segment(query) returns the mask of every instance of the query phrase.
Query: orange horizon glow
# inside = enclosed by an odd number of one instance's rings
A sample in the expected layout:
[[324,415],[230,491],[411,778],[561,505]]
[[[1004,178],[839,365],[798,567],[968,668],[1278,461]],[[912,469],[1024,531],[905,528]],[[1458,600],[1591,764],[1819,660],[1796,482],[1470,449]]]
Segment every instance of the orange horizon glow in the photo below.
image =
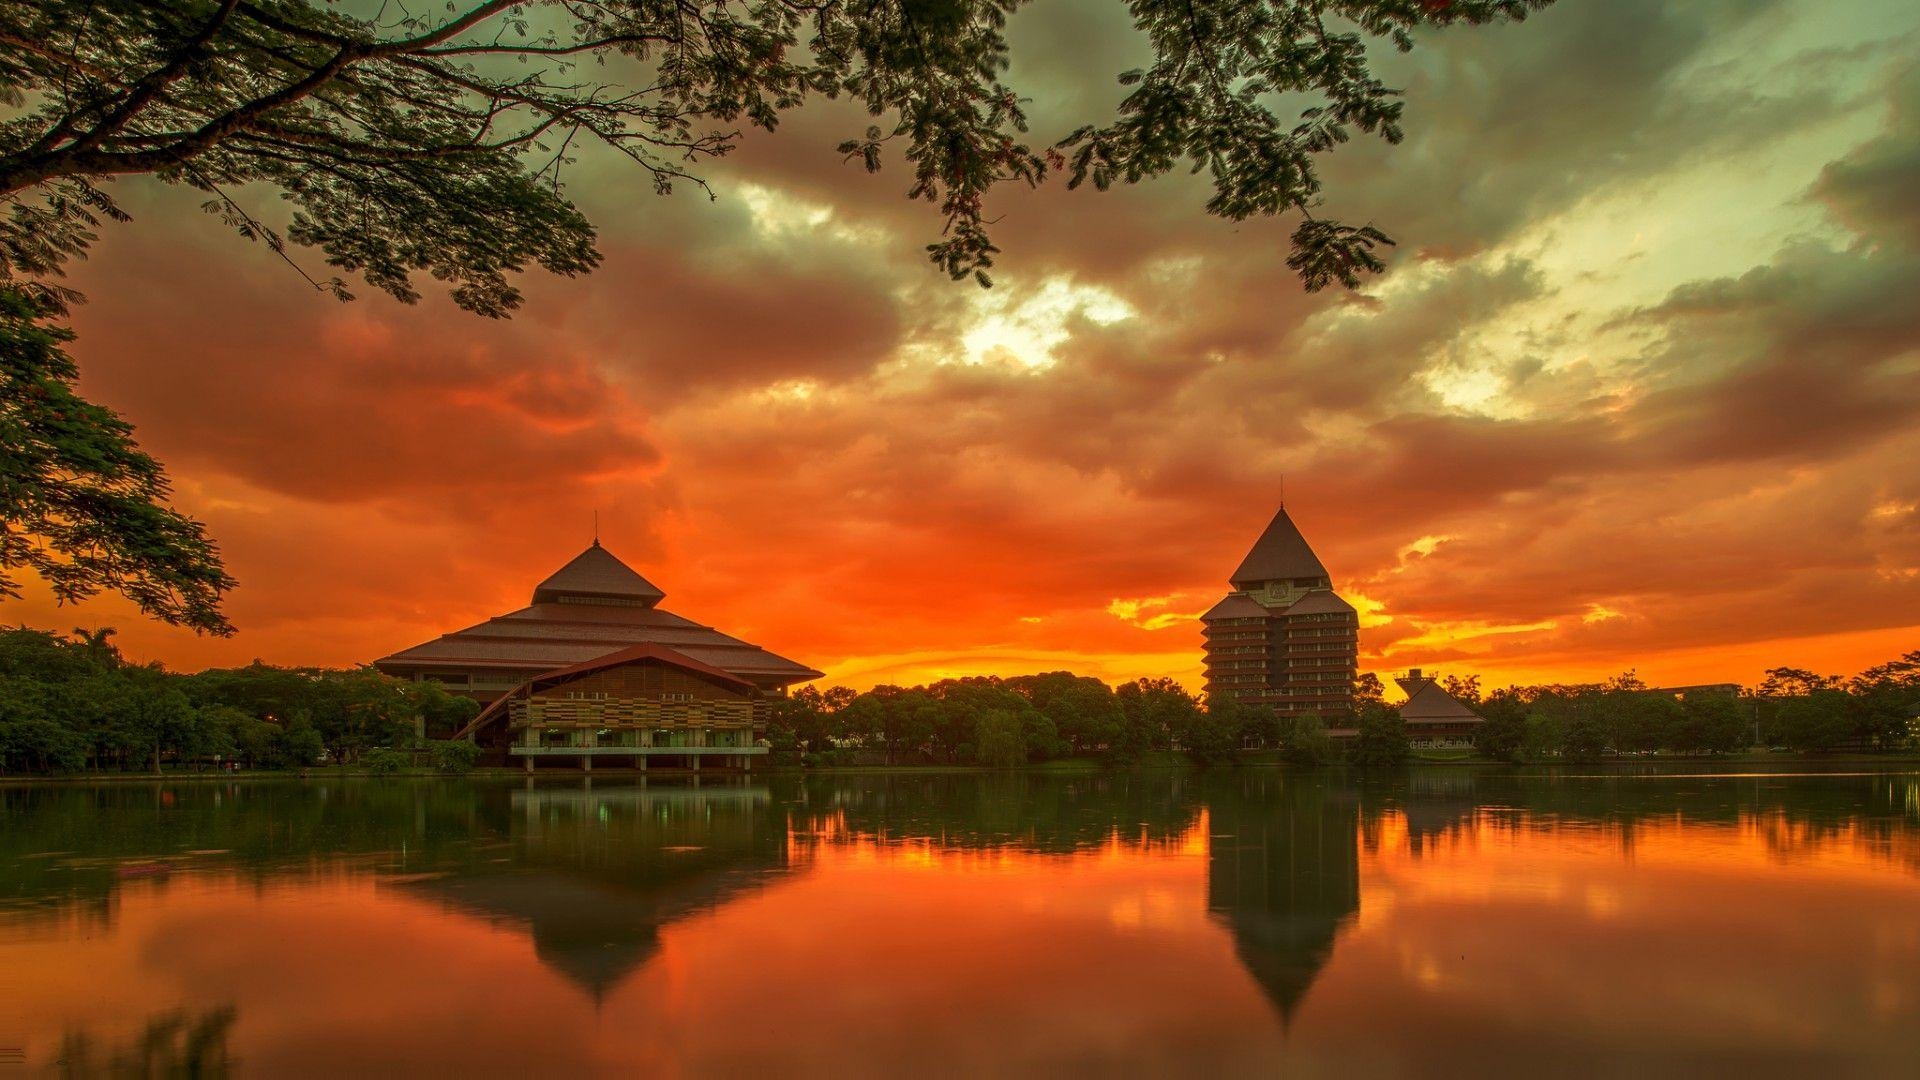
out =
[[[349,305],[317,296],[268,249],[235,239],[186,192],[134,179],[114,184],[134,222],[109,225],[71,283],[90,299],[72,314],[83,393],[122,412],[174,478],[176,505],[207,524],[237,581],[225,641],[158,627],[112,597],[63,609],[31,578],[0,620],[49,629],[113,626],[127,655],[185,671],[249,663],[354,666],[525,605],[533,585],[587,545],[596,515],[608,547],[666,591],[665,608],[818,669],[849,687],[1065,669],[1115,682],[1166,675],[1199,689],[1198,623],[1281,499],[1362,619],[1360,667],[1386,676],[1413,666],[1505,684],[1595,681],[1632,669],[1651,684],[1754,683],[1773,665],[1849,675],[1920,647],[1920,212],[1920,73],[1893,44],[1920,30],[1920,7],[1872,0],[1838,10],[1799,0],[1781,5],[1552,5],[1520,24],[1436,35],[1408,56],[1378,55],[1382,78],[1408,88],[1407,141],[1392,148],[1362,138],[1326,158],[1328,210],[1394,234],[1389,271],[1354,292],[1305,293],[1285,261],[1290,221],[1225,222],[1205,215],[1206,179],[1178,175],[1108,193],[1041,188],[995,194],[996,287],[952,284],[923,260],[934,217],[900,197],[901,175],[845,168],[830,148],[869,119],[832,104],[804,110],[709,170],[716,198],[641,196],[616,162],[584,158],[572,190],[600,230],[605,266],[577,281],[525,276],[526,307],[506,322],[465,315],[433,288],[413,307],[360,287]],[[1124,18],[1071,4],[1023,9],[1011,29],[1041,139],[1106,108],[1131,43]]]

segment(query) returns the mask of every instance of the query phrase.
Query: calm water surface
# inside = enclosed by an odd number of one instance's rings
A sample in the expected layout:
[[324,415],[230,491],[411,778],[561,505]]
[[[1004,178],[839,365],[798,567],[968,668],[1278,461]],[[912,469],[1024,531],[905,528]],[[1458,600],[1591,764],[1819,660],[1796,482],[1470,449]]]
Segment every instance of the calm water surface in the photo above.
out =
[[1268,1075],[1557,1074],[1920,1075],[1920,773],[1546,777],[1424,769],[1391,781],[1255,770],[1202,774],[859,776],[701,786],[429,781],[192,782],[0,788],[0,1075],[184,1068],[263,1075],[612,1073],[658,1075]]

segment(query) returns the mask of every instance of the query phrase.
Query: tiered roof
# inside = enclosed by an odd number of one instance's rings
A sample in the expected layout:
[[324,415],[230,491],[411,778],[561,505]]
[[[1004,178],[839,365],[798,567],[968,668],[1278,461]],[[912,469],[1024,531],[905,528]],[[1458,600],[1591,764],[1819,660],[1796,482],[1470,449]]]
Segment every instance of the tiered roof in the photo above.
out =
[[597,543],[537,586],[530,606],[410,647],[374,662],[377,669],[402,676],[417,671],[495,669],[537,674],[594,660],[640,645],[659,645],[688,660],[760,684],[786,685],[822,677],[820,672],[656,606],[665,594]]
[[1315,589],[1307,593],[1284,610],[1284,614],[1291,615],[1354,613],[1355,609],[1350,604],[1329,589]]
[[1269,617],[1275,613],[1243,593],[1231,593],[1199,617],[1203,622],[1229,619]]

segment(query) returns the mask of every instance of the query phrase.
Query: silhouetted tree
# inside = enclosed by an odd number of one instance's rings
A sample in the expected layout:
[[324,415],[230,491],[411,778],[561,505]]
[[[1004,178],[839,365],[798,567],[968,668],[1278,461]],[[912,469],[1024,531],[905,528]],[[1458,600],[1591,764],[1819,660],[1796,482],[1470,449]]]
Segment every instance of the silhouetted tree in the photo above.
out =
[[[16,286],[0,284],[0,448],[0,596],[19,597],[17,571],[25,569],[46,580],[58,601],[78,601],[104,590],[121,593],[156,620],[221,635],[233,631],[220,609],[221,596],[234,584],[222,568],[217,549],[200,524],[165,506],[170,485],[160,465],[133,442],[131,426],[109,410],[82,399],[74,388],[77,370],[61,346],[74,335],[50,322],[48,304]],[[110,650],[103,636],[91,647]]]
[[1472,675],[1464,678],[1450,673],[1443,678],[1442,687],[1451,696],[1465,704],[1473,706],[1481,702],[1480,675]]

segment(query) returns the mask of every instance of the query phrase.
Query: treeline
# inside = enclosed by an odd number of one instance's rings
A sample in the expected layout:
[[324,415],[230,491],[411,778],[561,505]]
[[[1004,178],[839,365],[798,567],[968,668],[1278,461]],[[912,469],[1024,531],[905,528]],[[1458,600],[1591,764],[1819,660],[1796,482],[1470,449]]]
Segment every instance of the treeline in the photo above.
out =
[[[1178,752],[1203,763],[1222,760],[1248,749],[1276,749],[1300,763],[1324,763],[1338,756],[1321,717],[1311,714],[1287,717],[1225,699],[1206,704],[1171,679],[1142,679],[1112,688],[1096,678],[1056,672],[1014,677],[985,676],[943,680],[924,686],[881,685],[861,694],[841,686],[822,691],[808,687],[775,702],[767,735],[775,751],[798,752],[806,765],[825,765],[872,761],[888,764],[963,764],[1007,767],[1069,757],[1098,757],[1127,763],[1156,752]],[[1353,752],[1370,764],[1378,754],[1377,742],[1393,743],[1398,717],[1382,707],[1362,714],[1362,739],[1348,740]],[[1397,754],[1389,747],[1386,757],[1397,761],[1406,755],[1404,732],[1399,734]]]
[[[142,771],[233,763],[249,768],[298,768],[324,761],[385,771],[418,761],[422,751],[447,772],[471,768],[477,749],[469,742],[442,742],[476,714],[478,705],[432,684],[394,679],[369,669],[282,668],[262,664],[183,675],[123,660],[106,630],[63,635],[19,628],[0,632],[0,773]],[[767,739],[810,766],[859,763],[1014,766],[1070,757],[1129,762],[1157,753],[1176,753],[1205,764],[1265,749],[1294,764],[1398,765],[1412,756],[1409,735],[1374,674],[1360,676],[1353,715],[1335,718],[1344,737],[1331,738],[1326,720],[1312,713],[1290,716],[1224,699],[1206,703],[1170,679],[1142,679],[1113,688],[1094,678],[1054,672],[1016,677],[971,677],[909,687],[803,689],[772,704]],[[1443,680],[1446,689],[1485,718],[1472,740],[1478,756],[1501,761],[1589,761],[1610,756],[1739,753],[1758,745],[1808,752],[1913,750],[1916,711],[1920,711],[1920,650],[1847,678],[1775,667],[1760,686],[1733,693],[1703,689],[1680,697],[1650,688],[1631,673],[1597,684],[1513,686],[1482,695],[1477,678]]]
[[[1353,715],[1335,718],[1343,737],[1329,737],[1327,720],[1310,712],[1291,716],[1225,699],[1205,702],[1169,679],[1145,679],[1113,688],[1094,678],[1056,672],[1021,677],[968,677],[909,687],[883,685],[861,694],[841,686],[822,691],[809,687],[776,703],[768,734],[775,751],[797,752],[805,764],[973,764],[1002,767],[1076,756],[1131,761],[1153,752],[1177,752],[1202,763],[1229,759],[1244,751],[1271,750],[1295,764],[1399,765],[1412,757],[1413,741],[1375,674],[1363,674],[1356,684]],[[1589,761],[1608,756],[1744,753],[1759,745],[1809,753],[1849,750],[1878,752],[1914,749],[1915,712],[1920,710],[1920,650],[1847,679],[1786,667],[1771,669],[1762,685],[1733,692],[1706,690],[1679,696],[1651,688],[1631,672],[1596,684],[1512,686],[1483,695],[1477,678],[1443,680],[1446,689],[1486,719],[1472,740],[1478,756],[1501,761]]]
[[1481,696],[1477,679],[1446,680],[1446,689],[1486,718],[1473,742],[1481,756],[1504,761],[1593,760],[1608,756],[1735,754],[1759,746],[1805,753],[1901,751],[1915,749],[1916,712],[1920,712],[1920,650],[1845,679],[1789,667],[1770,668],[1760,686],[1731,692],[1703,688],[1680,696],[1650,688],[1631,672],[1598,684],[1512,686]]
[[[368,669],[281,668],[262,664],[183,675],[125,661],[111,641],[112,630],[78,631],[73,637],[22,628],[0,631],[0,772],[158,771],[163,767],[209,767],[235,763],[248,768],[297,768],[325,761],[384,770],[407,763],[424,740],[449,735],[477,712],[477,705],[431,684],[398,680]],[[472,746],[464,743],[434,746],[433,762],[453,771],[472,764]]]

